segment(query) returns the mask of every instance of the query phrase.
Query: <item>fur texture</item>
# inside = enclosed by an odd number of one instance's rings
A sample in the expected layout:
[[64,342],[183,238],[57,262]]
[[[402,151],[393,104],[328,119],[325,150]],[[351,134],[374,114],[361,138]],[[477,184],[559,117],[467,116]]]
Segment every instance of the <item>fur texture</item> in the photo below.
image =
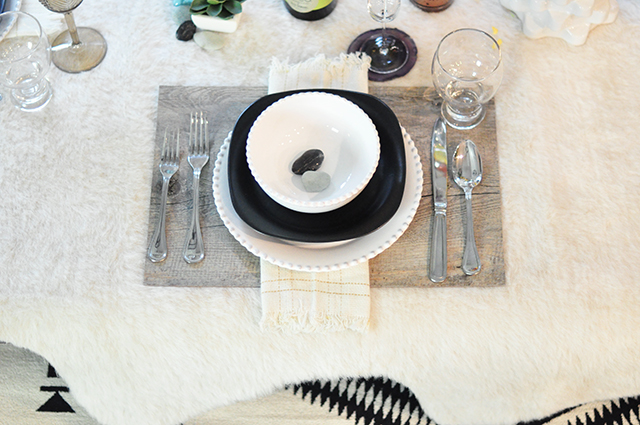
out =
[[[558,39],[529,40],[521,33],[519,21],[496,1],[458,0],[443,13],[427,14],[405,1],[393,25],[411,34],[420,49],[417,65],[407,76],[385,84],[401,86],[430,85],[430,59],[440,38],[453,29],[469,26],[496,32],[504,50],[505,78],[496,96],[507,286],[490,289],[371,289],[371,326],[367,333],[285,335],[261,332],[259,289],[173,288],[144,287],[142,281],[146,239],[158,85],[266,85],[271,57],[296,63],[323,52],[328,57],[340,55],[358,34],[375,26],[362,0],[342,0],[331,16],[314,24],[291,18],[279,0],[247,0],[242,23],[222,50],[208,54],[193,43],[177,42],[175,10],[170,1],[85,1],[74,13],[78,24],[98,28],[110,46],[103,64],[90,72],[73,75],[52,68],[48,74],[55,92],[50,106],[35,115],[18,112],[5,100],[0,105],[0,339],[42,354],[68,383],[75,398],[102,423],[110,425],[173,425],[213,408],[264,395],[288,383],[317,378],[364,375],[387,376],[411,388],[428,415],[441,424],[505,424],[542,416],[579,403],[640,393],[640,280],[637,273],[640,256],[640,117],[640,61],[640,6],[634,0],[619,0],[620,12],[615,22],[594,28],[584,46],[573,47]],[[63,27],[62,17],[46,11],[36,0],[25,0],[24,9],[34,11],[52,35]]]

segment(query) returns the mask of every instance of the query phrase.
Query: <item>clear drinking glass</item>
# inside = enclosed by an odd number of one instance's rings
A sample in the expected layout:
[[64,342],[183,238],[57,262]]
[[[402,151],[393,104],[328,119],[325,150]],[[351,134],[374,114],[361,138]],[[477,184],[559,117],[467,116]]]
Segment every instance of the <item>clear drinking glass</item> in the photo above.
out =
[[500,46],[495,39],[485,32],[477,29],[464,28],[452,32],[445,36],[439,43],[432,62],[432,77],[435,88],[443,99],[442,110],[442,116],[451,127],[459,129],[470,129],[478,125],[483,119],[486,113],[485,105],[496,93],[502,80],[503,70]]
[[51,63],[51,49],[47,37],[36,18],[26,13],[17,11],[11,11],[0,14],[0,83],[9,89],[9,97],[14,105],[19,109],[25,111],[35,111],[40,109],[48,103],[52,96],[52,92],[49,82],[45,78]]
[[103,36],[96,29],[85,27],[76,27],[72,12],[76,8],[82,3],[82,0],[40,0],[41,4],[51,11],[59,13],[63,13],[68,29],[56,37],[52,44],[53,58],[53,62],[57,67],[63,71],[71,73],[76,73],[93,69],[102,62],[106,54],[107,48],[107,44]]

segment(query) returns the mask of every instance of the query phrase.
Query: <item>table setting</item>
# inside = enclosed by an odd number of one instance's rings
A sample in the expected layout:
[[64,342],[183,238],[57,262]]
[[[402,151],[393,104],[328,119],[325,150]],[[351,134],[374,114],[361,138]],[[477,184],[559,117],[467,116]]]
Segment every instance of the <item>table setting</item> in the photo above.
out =
[[[367,1],[341,0],[327,16],[313,22],[291,16],[281,1],[244,1],[235,31],[215,33],[197,27],[193,40],[178,40],[176,32],[189,16],[189,4],[146,0],[132,3],[84,1],[50,10],[44,1],[6,1],[26,20],[35,16],[51,58],[38,53],[46,95],[23,100],[15,94],[21,82],[0,85],[0,181],[2,185],[0,262],[0,340],[44,357],[69,387],[70,394],[92,419],[101,424],[184,424],[307,381],[384,377],[409,389],[428,419],[439,424],[510,424],[539,420],[577,405],[640,394],[639,287],[634,265],[640,254],[638,142],[640,104],[633,94],[640,72],[633,50],[640,48],[640,9],[633,1],[594,2],[588,33],[577,42],[563,34],[524,31],[534,24],[513,2],[456,0],[439,12],[428,12],[405,0],[400,8],[375,12]],[[392,71],[379,69],[359,43],[366,38],[385,49],[387,33],[399,37],[409,54]],[[98,59],[74,61],[85,69],[67,69],[54,55],[75,44],[93,47]],[[358,183],[328,201],[314,202],[356,170]],[[292,149],[268,144],[297,131],[314,142]],[[6,27],[5,41],[29,27],[22,24]],[[318,190],[306,177],[326,179]],[[84,27],[101,36],[87,42]],[[589,13],[583,1],[572,15]],[[214,36],[216,48],[197,40]]]

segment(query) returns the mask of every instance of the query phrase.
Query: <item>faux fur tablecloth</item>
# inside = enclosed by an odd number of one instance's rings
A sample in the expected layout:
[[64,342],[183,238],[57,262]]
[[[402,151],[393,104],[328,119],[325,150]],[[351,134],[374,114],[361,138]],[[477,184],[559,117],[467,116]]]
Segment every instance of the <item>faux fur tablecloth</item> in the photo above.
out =
[[[504,50],[505,78],[496,98],[503,209],[507,286],[488,289],[372,289],[369,333],[283,335],[260,332],[260,290],[143,287],[148,211],[158,85],[266,85],[271,57],[299,62],[322,52],[329,57],[342,53],[356,35],[377,25],[368,17],[365,0],[341,0],[332,16],[314,24],[292,19],[279,0],[248,0],[240,27],[222,51],[207,53],[194,44],[176,41],[172,1],[85,1],[75,12],[77,24],[99,28],[110,45],[105,61],[92,72],[74,75],[52,69],[49,75],[55,93],[51,104],[41,113],[27,114],[13,109],[5,99],[0,105],[0,339],[37,352],[51,362],[89,413],[105,424],[174,424],[215,407],[266,394],[287,383],[322,377],[385,375],[411,388],[430,417],[442,424],[504,424],[541,416],[581,402],[640,393],[640,143],[640,5],[634,0],[619,0],[620,12],[615,23],[594,28],[584,46],[573,47],[558,39],[529,40],[520,32],[520,22],[496,0],[458,0],[443,13],[426,14],[406,0],[394,25],[413,35],[419,50],[417,66],[405,77],[385,84],[401,86],[428,85],[431,56],[440,37],[456,28],[470,26],[496,32]],[[25,9],[35,10],[50,34],[63,28],[62,17],[47,12],[34,0],[25,0]]]

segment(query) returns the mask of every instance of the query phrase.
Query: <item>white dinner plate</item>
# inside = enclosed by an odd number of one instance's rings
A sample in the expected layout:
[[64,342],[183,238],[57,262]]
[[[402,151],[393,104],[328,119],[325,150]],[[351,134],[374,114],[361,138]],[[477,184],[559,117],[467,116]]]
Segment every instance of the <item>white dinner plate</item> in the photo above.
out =
[[401,204],[392,218],[378,229],[364,236],[337,245],[331,244],[318,247],[306,247],[289,243],[280,239],[260,233],[242,221],[234,210],[229,191],[227,167],[227,155],[231,134],[225,139],[216,159],[213,175],[213,195],[218,212],[224,224],[239,243],[253,254],[273,264],[289,269],[303,271],[324,271],[337,270],[352,266],[377,256],[393,244],[404,233],[415,216],[421,197],[423,182],[423,173],[419,155],[411,138],[403,127],[402,131],[405,143],[406,167],[407,176]]

